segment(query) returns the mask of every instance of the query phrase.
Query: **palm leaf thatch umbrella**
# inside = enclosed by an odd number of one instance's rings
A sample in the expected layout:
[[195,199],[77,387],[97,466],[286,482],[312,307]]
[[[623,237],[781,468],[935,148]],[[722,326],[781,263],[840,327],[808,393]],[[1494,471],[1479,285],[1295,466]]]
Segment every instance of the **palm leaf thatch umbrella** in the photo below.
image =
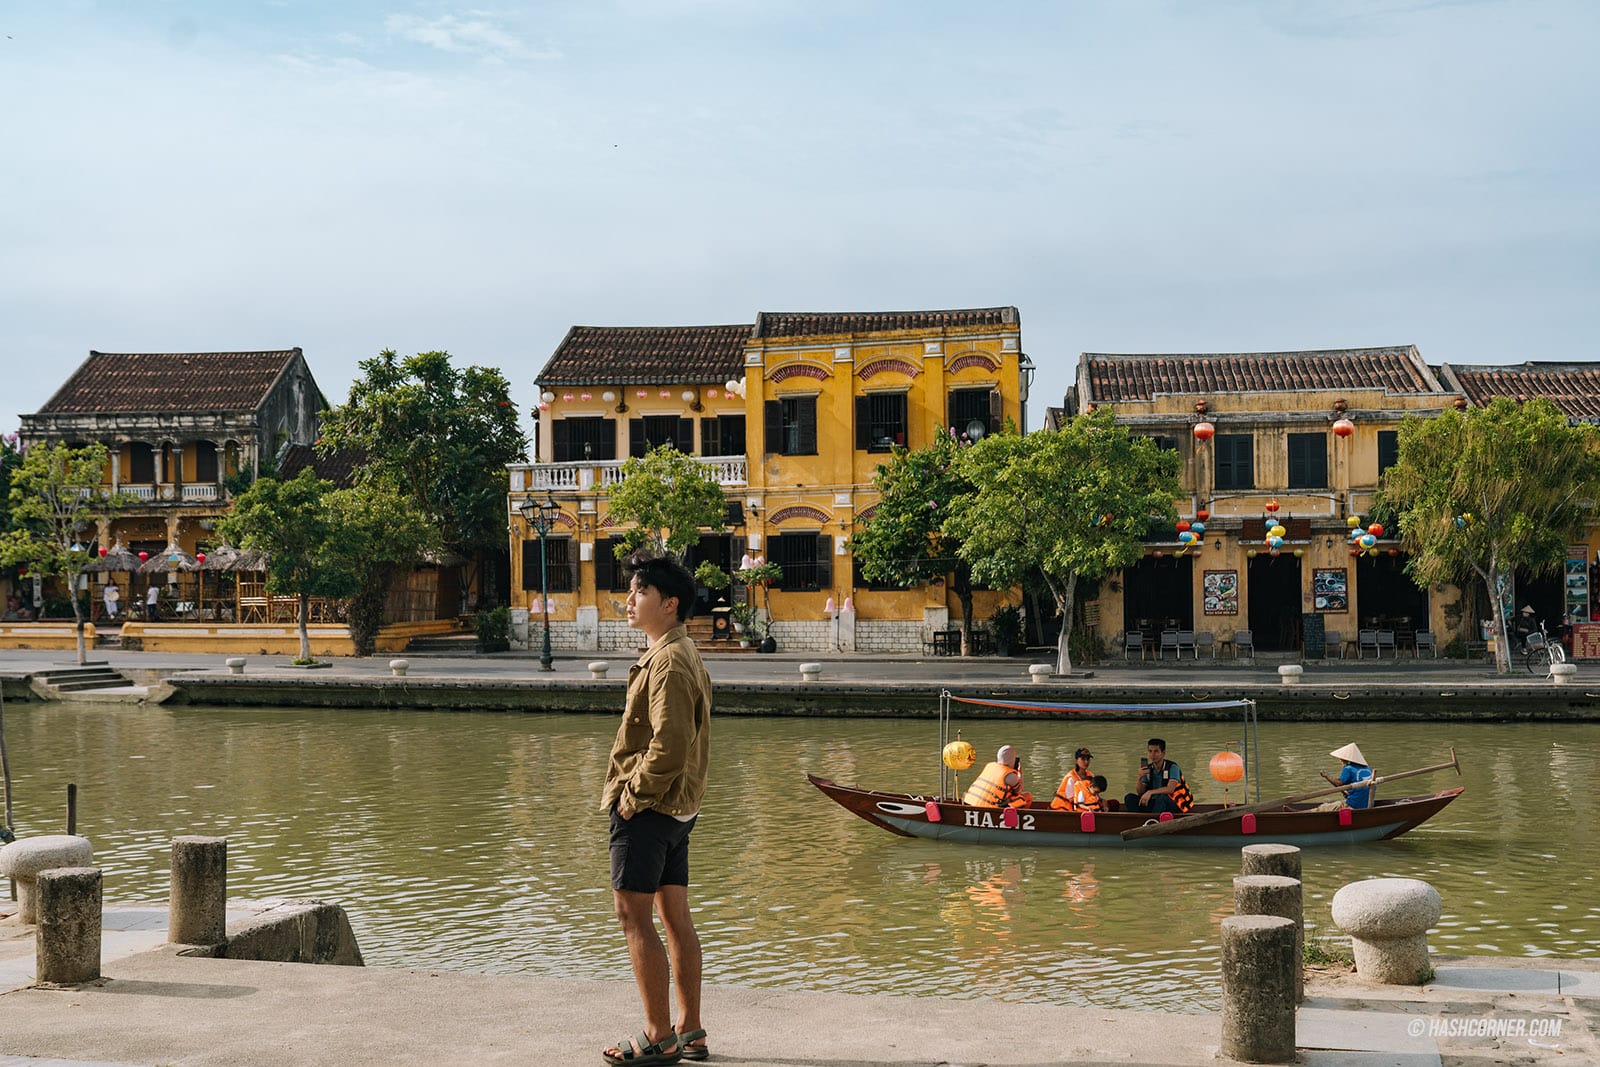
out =
[[169,543],[163,550],[150,556],[140,567],[141,572],[152,577],[156,574],[199,571],[201,565],[194,557],[173,543]]
[[101,553],[92,557],[83,567],[83,572],[108,574],[121,573],[129,576],[129,592],[132,593],[132,575],[140,569],[141,562],[134,553],[119,541],[108,549],[103,549]]
[[199,568],[197,576],[199,584],[197,599],[197,608],[203,620],[204,614],[203,592],[204,588],[204,575],[206,571],[224,572],[233,570],[241,551],[224,541],[208,553],[197,554],[196,559],[199,564]]

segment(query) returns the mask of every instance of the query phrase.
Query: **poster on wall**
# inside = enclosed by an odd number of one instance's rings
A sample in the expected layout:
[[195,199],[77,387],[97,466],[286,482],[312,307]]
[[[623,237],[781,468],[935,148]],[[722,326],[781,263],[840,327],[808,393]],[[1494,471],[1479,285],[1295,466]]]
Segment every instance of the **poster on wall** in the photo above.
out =
[[1317,611],[1342,613],[1348,611],[1348,573],[1346,569],[1318,569],[1313,571],[1313,584],[1314,606]]
[[1238,614],[1238,571],[1208,571],[1203,574],[1203,611],[1205,615],[1233,616]]
[[1571,545],[1565,567],[1565,614],[1575,621],[1586,621],[1590,619],[1590,602],[1588,552],[1586,545]]

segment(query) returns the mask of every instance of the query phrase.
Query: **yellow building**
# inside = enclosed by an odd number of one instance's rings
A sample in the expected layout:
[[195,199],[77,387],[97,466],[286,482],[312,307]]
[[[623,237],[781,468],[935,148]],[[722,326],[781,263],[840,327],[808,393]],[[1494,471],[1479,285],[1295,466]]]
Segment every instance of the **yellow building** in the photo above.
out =
[[[1176,632],[1212,634],[1225,653],[1237,637],[1261,650],[1339,653],[1353,647],[1361,630],[1389,630],[1402,646],[1417,630],[1431,630],[1441,645],[1468,634],[1460,590],[1450,586],[1419,589],[1403,572],[1407,560],[1392,529],[1376,536],[1375,553],[1358,552],[1349,539],[1352,517],[1365,529],[1380,473],[1398,457],[1397,425],[1408,414],[1429,414],[1467,403],[1460,390],[1443,384],[1413,346],[1345,350],[1218,354],[1082,354],[1075,389],[1066,397],[1065,417],[1109,404],[1120,423],[1180,453],[1183,496],[1176,504],[1182,521],[1205,527],[1192,548],[1180,543],[1178,528],[1154,532],[1141,563],[1102,585],[1099,600],[1100,635],[1114,647],[1123,634],[1137,633],[1157,649]],[[1276,551],[1265,542],[1274,523],[1285,527]]]
[[947,426],[975,437],[998,431],[1007,419],[1024,428],[1030,364],[1023,352],[1015,307],[897,313],[759,314],[754,324],[704,327],[572,328],[535,380],[539,391],[538,462],[510,467],[513,578],[532,623],[513,613],[519,642],[537,643],[541,625],[539,542],[518,509],[527,501],[553,495],[561,510],[544,548],[553,647],[569,649],[632,649],[638,638],[625,625],[623,577],[615,559],[617,538],[604,498],[626,458],[667,442],[713,466],[728,495],[727,533],[705,535],[690,556],[733,570],[747,553],[782,564],[784,577],[769,593],[774,636],[786,650],[916,650],[951,617],[955,602],[942,584],[905,590],[869,588],[858,576],[847,542],[854,524],[871,515],[872,474],[894,446],[923,447]]

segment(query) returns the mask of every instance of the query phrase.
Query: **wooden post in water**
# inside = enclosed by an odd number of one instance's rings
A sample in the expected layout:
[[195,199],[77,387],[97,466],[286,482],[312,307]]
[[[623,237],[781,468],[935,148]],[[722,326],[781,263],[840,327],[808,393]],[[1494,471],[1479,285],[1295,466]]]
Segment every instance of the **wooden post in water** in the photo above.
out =
[[67,788],[66,835],[76,835],[76,813],[77,787],[75,783],[68,783]]

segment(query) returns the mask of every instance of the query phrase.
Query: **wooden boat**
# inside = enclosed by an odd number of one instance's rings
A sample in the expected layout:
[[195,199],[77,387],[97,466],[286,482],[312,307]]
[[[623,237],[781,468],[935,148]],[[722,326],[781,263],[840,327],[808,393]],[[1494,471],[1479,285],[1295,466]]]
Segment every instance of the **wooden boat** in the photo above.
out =
[[[1283,810],[1253,814],[1253,832],[1246,832],[1247,816],[1173,831],[1161,836],[1124,841],[1122,832],[1153,820],[1149,814],[1132,812],[1069,813],[1038,804],[1017,810],[1016,826],[1006,827],[1004,811],[967,806],[958,801],[854,788],[811,774],[808,780],[836,803],[867,821],[897,835],[974,844],[1008,844],[1062,847],[1237,847],[1259,843],[1279,843],[1303,847],[1387,840],[1408,832],[1436,814],[1463,792],[1461,786],[1428,795],[1376,801],[1370,808],[1320,812],[1315,804],[1292,805]],[[1195,804],[1192,816],[1222,809],[1222,804]],[[1173,821],[1181,826],[1186,816],[1178,816]]]
[[[1397,837],[1424,823],[1464,791],[1458,787],[1431,794],[1377,800],[1369,807],[1322,811],[1318,803],[1298,803],[1314,793],[1261,804],[1256,781],[1256,804],[1195,804],[1191,812],[1172,818],[1169,830],[1138,829],[1159,820],[1147,813],[1115,810],[1091,813],[1062,812],[1040,801],[1024,809],[986,809],[961,803],[954,776],[941,761],[939,794],[933,797],[862,789],[810,774],[808,780],[831,799],[868,822],[897,835],[967,843],[1070,847],[1238,847],[1259,842],[1301,846],[1362,843]],[[940,694],[939,743],[942,754],[949,742],[952,702],[1035,712],[1125,714],[1147,712],[1177,714],[1237,709],[1243,712],[1244,740],[1241,744],[1246,788],[1252,782],[1251,766],[1259,762],[1254,701],[1240,700],[1146,705],[1053,703],[1030,701],[1002,701],[955,697],[946,690]],[[1441,769],[1436,767],[1389,776],[1400,779]],[[1451,765],[1460,771],[1452,750]],[[1238,808],[1236,817],[1223,813]]]

